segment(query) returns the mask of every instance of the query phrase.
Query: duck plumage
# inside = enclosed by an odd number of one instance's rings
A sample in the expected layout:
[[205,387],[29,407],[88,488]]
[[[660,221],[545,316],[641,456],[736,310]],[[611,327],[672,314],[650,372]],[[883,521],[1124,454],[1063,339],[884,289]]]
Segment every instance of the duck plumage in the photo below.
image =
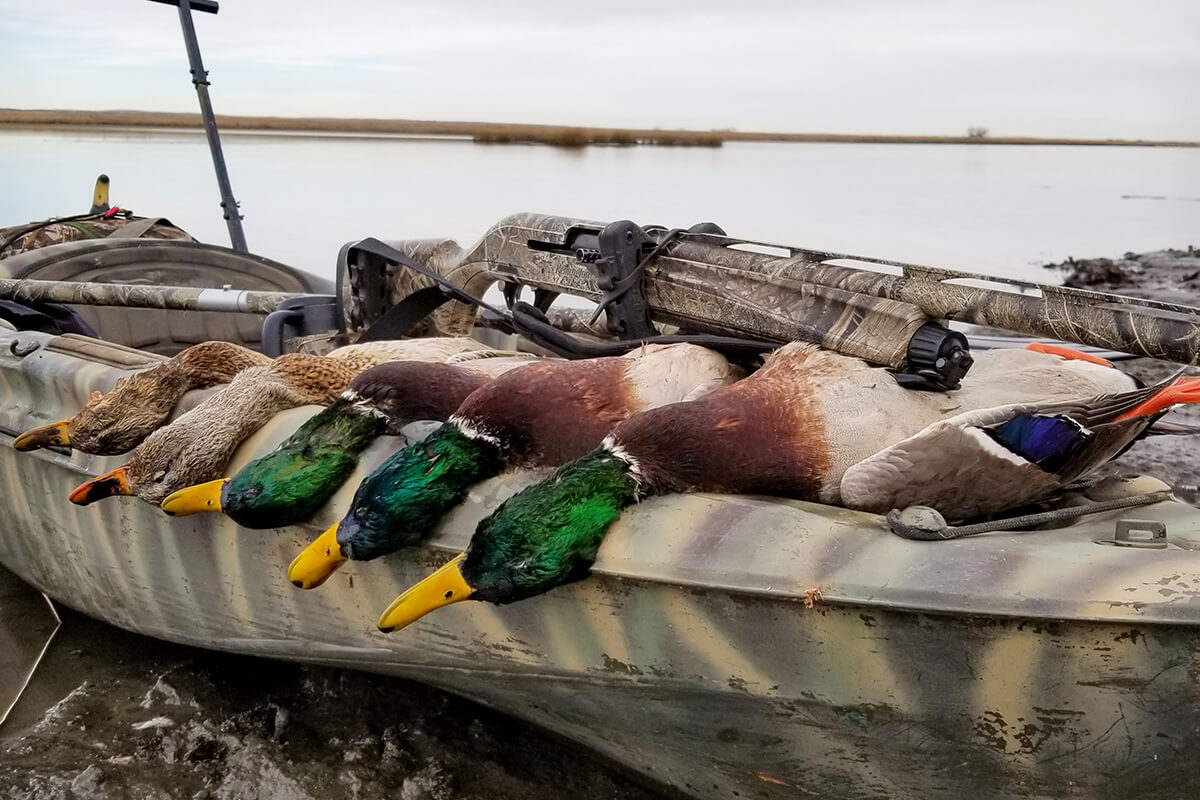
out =
[[621,357],[539,362],[500,376],[469,395],[445,424],[424,439],[391,456],[359,486],[347,515],[306,548],[289,567],[289,580],[305,589],[320,585],[344,559],[371,559],[420,540],[449,508],[461,501],[469,486],[505,469],[555,466],[592,450],[617,423],[641,411],[667,403],[697,397],[740,378],[741,371],[716,352],[689,343],[643,347]]
[[352,346],[348,358],[336,351],[329,356],[288,353],[262,366],[250,367],[239,372],[230,383],[169,424],[151,433],[133,452],[125,466],[85,483],[71,493],[71,501],[82,505],[112,495],[131,494],[156,505],[178,489],[219,477],[237,446],[279,411],[307,404],[330,405],[359,370],[399,357],[444,359],[462,351],[483,348],[482,344],[466,338],[451,341],[401,340]]
[[380,434],[400,435],[402,427],[416,420],[445,420],[468,395],[499,374],[534,363],[535,357],[499,351],[473,351],[453,357],[447,362],[393,361],[370,368],[355,376],[334,403],[305,422],[274,451],[246,465],[233,477],[187,487],[171,494],[162,503],[163,510],[173,515],[219,510],[247,528],[280,527],[305,520],[319,509],[355,469],[359,456]]
[[153,367],[120,379],[108,393],[93,392],[87,404],[73,418],[27,431],[14,441],[14,448],[27,451],[51,445],[68,446],[86,453],[108,455],[128,452],[167,421],[179,400],[189,390],[206,388],[228,382],[244,368],[269,364],[272,360],[268,356],[229,342],[212,341],[194,345]]
[[994,514],[1046,497],[1111,460],[1140,438],[1171,404],[1200,401],[1200,378],[1186,379],[1174,376],[1148,387],[1076,401],[1017,404],[967,412],[936,423],[854,464],[844,472],[839,490],[847,507],[879,513],[915,505],[931,506],[951,520]]
[[614,430],[611,444],[636,461],[644,482],[666,491],[702,491],[769,494],[840,504],[842,474],[852,465],[938,421],[962,412],[1037,399],[1055,400],[1133,390],[1134,380],[1115,368],[1019,349],[985,351],[977,355],[971,371],[954,392],[914,391],[901,386],[888,371],[847,356],[798,342],[778,349],[758,372],[741,382],[685,406],[669,406],[632,418]]
[[[961,418],[996,426],[995,434],[1010,441],[1005,457],[1014,460],[1010,447],[1046,448],[1045,439],[1061,438],[1061,431],[1004,429],[1023,413],[1076,414],[1073,424],[1101,426],[1139,417],[1074,469],[1059,472],[1058,485],[1112,456],[1171,403],[1200,401],[1200,388],[1190,383],[1169,390],[1163,385],[1137,390],[1131,378],[1108,366],[1031,351],[992,351],[979,354],[972,370],[955,393],[916,392],[900,387],[886,371],[809,345],[791,344],[779,349],[755,375],[692,402],[669,405],[641,413],[615,426],[601,447],[514,496],[480,523],[467,551],[395,600],[379,621],[383,631],[405,626],[434,608],[470,597],[504,603],[538,594],[587,572],[607,528],[627,505],[652,494],[689,491],[768,494],[828,502],[843,501],[843,478],[860,462],[931,427]],[[974,472],[960,475],[959,454],[944,439],[933,442],[925,456],[948,465],[957,491],[949,493],[955,503],[968,493],[984,494],[993,489]],[[876,491],[868,477],[849,494],[852,501]],[[1040,496],[1044,486],[1021,480],[1031,495]],[[892,470],[897,483],[904,483],[907,467]]]

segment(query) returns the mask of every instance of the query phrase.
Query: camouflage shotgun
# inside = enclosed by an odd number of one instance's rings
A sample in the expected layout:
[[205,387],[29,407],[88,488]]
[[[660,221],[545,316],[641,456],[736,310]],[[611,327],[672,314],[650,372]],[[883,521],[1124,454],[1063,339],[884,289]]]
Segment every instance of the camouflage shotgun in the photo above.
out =
[[[1200,345],[1200,310],[1186,306],[891,261],[730,238],[711,229],[681,233],[644,267],[641,287],[652,319],[702,333],[756,338],[779,342],[801,339],[898,369],[907,369],[909,341],[916,330],[931,320],[953,320],[1184,363],[1195,363]],[[517,214],[503,219],[469,250],[450,240],[415,240],[391,243],[403,253],[479,297],[492,283],[519,284],[550,293],[567,293],[599,301],[606,294],[593,245],[605,224],[549,215]],[[361,275],[365,265],[350,263],[342,274],[343,309],[350,330],[364,329],[378,314]],[[384,304],[395,304],[424,283],[406,270],[387,270]],[[651,242],[661,243],[668,231],[649,227],[642,230]],[[1001,289],[957,283],[964,280],[1000,285]],[[853,261],[859,266],[841,266],[833,261]],[[880,266],[900,274],[882,274]]]

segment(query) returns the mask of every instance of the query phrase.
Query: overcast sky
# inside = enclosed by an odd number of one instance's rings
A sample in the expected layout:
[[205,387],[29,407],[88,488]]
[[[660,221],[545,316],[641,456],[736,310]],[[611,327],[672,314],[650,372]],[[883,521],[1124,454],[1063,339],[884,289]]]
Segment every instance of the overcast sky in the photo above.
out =
[[[217,113],[496,121],[649,127],[857,133],[963,134],[969,126],[985,126],[994,135],[1016,135],[1200,140],[1200,0],[1004,0],[860,0],[856,2],[690,0],[686,2],[578,2],[554,0],[331,0],[222,0],[219,15],[194,14]],[[176,9],[144,0],[0,0],[0,107],[195,111]]]

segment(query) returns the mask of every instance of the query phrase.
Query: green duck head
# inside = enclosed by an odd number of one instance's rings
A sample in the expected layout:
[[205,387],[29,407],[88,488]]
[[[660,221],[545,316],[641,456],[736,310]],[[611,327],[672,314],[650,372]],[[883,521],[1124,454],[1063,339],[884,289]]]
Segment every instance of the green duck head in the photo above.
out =
[[248,464],[233,477],[185,488],[170,495],[160,506],[169,514],[176,516],[209,511],[223,512],[244,527],[258,529],[284,526],[300,522],[312,516],[346,480],[355,468],[360,454],[381,432],[384,423],[377,416],[360,414],[342,403],[326,409],[311,418],[274,451]]
[[638,499],[638,484],[627,463],[608,450],[600,449],[557,470],[545,480],[513,496],[478,526],[467,551],[398,597],[383,614],[378,625],[385,633],[406,626],[435,608],[468,599],[507,603],[538,595],[559,585],[583,578],[593,562],[605,534],[624,508]]
[[491,440],[478,434],[468,435],[455,423],[445,423],[425,439],[399,451],[388,458],[359,486],[347,515],[301,552],[289,567],[288,580],[302,589],[320,585],[345,559],[370,560],[420,541],[447,511],[462,501],[471,485],[500,472],[503,466],[500,448]]

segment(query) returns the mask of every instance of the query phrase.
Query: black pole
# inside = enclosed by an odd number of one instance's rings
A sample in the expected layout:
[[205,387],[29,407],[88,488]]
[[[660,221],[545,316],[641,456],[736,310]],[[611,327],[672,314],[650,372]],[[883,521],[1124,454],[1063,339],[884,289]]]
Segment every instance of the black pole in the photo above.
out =
[[[199,98],[202,118],[221,195],[221,202],[233,249],[243,252],[249,252],[242,227],[239,206],[233,195],[222,151],[213,110],[208,94],[207,72],[203,66],[199,47],[191,15],[191,5],[189,0],[166,0],[172,4],[177,3],[193,81]],[[208,3],[199,10],[216,12],[216,3]]]

